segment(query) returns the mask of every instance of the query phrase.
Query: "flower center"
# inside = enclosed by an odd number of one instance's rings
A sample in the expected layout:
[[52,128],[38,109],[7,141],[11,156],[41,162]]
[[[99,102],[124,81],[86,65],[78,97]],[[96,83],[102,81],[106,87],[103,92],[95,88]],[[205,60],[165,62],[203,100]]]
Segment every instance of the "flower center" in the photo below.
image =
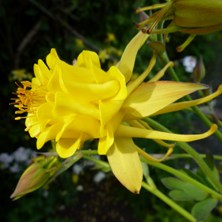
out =
[[[17,84],[18,87],[16,92],[17,98],[13,98],[11,99],[15,101],[12,103],[18,110],[14,113],[16,114],[20,114],[24,113],[35,114],[37,109],[40,105],[46,101],[45,98],[45,94],[46,96],[45,90],[42,89],[42,87],[39,87],[33,90],[32,83],[28,81],[23,81],[22,80],[21,85]],[[18,116],[20,117],[16,117],[16,120],[18,120],[25,117]]]

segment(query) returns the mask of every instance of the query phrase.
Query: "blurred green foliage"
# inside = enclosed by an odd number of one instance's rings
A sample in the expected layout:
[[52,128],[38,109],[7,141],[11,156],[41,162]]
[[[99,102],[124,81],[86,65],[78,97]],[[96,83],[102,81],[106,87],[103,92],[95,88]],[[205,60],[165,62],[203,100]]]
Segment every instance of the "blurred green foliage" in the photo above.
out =
[[[139,18],[134,12],[137,7],[158,2],[157,0],[148,1],[142,0],[99,1],[81,0],[73,0],[69,1],[57,0],[40,1],[34,0],[17,1],[9,0],[1,0],[0,15],[0,63],[1,71],[0,80],[1,108],[0,117],[1,121],[0,136],[1,145],[0,152],[11,152],[20,146],[31,147],[35,150],[35,142],[24,131],[24,121],[14,121],[14,109],[9,105],[12,94],[16,87],[14,83],[17,79],[12,75],[15,70],[24,69],[24,78],[31,76],[33,64],[40,58],[44,59],[52,47],[56,48],[61,58],[70,63],[84,49],[89,49],[98,52],[105,49],[110,53],[109,60],[104,60],[103,67],[109,66],[109,61],[114,62],[118,60],[121,51],[137,31],[135,25]],[[41,190],[15,202],[11,202],[9,197],[15,186],[18,177],[6,170],[1,170],[0,178],[1,182],[0,205],[1,220],[11,222],[27,221],[32,222],[63,222],[126,221],[147,222],[157,221],[166,222],[186,222],[180,216],[151,195],[142,191],[140,196],[129,193],[114,179],[109,177],[100,184],[93,184],[91,173],[87,171],[80,179],[79,184],[83,184],[84,190],[78,193],[75,186],[71,180],[71,172],[67,172],[63,175],[47,190]],[[222,49],[222,37],[221,33],[197,37],[191,45],[182,53],[176,53],[175,48],[182,43],[185,37],[181,34],[175,34],[171,36],[167,49],[171,59],[178,62],[186,55],[202,56],[207,68],[206,83],[212,83],[213,86],[222,81],[221,70],[221,60],[218,56]],[[181,115],[162,117],[158,119],[167,126],[174,126],[174,132],[184,127],[178,120],[187,119],[186,125],[191,125],[193,117],[185,113]],[[150,58],[151,51],[143,51],[138,60],[138,74],[148,62]],[[187,75],[179,62],[176,67],[183,79],[192,82],[192,76]],[[222,221],[219,217],[222,213],[216,210],[215,215],[208,218],[207,222]],[[154,178],[165,176],[155,170],[151,169]],[[110,33],[115,36],[115,40],[109,41],[108,37]],[[154,146],[151,142],[148,146]]]

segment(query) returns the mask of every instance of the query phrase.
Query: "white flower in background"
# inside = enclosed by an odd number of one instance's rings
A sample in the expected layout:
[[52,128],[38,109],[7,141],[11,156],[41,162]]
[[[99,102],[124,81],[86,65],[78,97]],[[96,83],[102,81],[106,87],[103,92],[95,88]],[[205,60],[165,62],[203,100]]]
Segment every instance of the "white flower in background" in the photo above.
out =
[[0,156],[0,165],[2,169],[5,169],[9,167],[13,160],[14,159],[13,156],[10,155],[6,153],[1,153]]
[[14,163],[13,165],[9,167],[10,172],[15,173],[19,173],[21,170],[21,168],[18,163]]
[[197,62],[197,58],[193,56],[186,56],[182,59],[182,63],[184,67],[186,72],[191,73],[192,73],[194,69],[196,66]]
[[13,157],[14,155],[14,160],[17,162],[24,162],[28,163],[29,162],[31,157],[36,153],[30,149],[25,148],[23,147],[19,147],[15,152],[14,150]]
[[105,179],[106,175],[104,172],[100,171],[96,173],[93,179],[95,183],[99,183],[103,180]]
[[72,171],[74,174],[78,175],[83,171],[83,167],[79,164],[75,164],[74,166],[73,164]]
[[0,168],[3,169],[9,169],[10,172],[15,173],[20,172],[24,166],[24,164],[27,165],[29,164],[31,159],[35,156],[35,152],[30,149],[22,147],[20,147],[12,153],[11,154],[5,153],[1,153],[0,156]]

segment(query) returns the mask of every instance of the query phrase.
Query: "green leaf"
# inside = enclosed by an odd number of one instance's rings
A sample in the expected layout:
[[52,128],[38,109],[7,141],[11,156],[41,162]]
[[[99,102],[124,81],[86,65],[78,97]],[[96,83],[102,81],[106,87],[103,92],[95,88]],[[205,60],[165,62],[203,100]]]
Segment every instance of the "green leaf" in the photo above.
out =
[[190,201],[194,200],[195,201],[199,201],[204,200],[207,196],[208,194],[197,187],[187,182],[171,177],[166,178],[162,179],[162,183],[169,189],[173,190],[171,192],[170,190],[169,196],[176,201]]
[[211,155],[207,154],[205,160],[207,164],[210,168],[211,169],[211,173],[218,182],[220,181],[220,178],[218,170],[216,166],[215,165],[214,159],[213,155]]
[[196,221],[203,221],[210,213],[216,206],[218,201],[217,200],[212,198],[207,198],[209,199],[206,199],[194,205],[194,207],[193,207],[191,212],[193,216],[198,220]]

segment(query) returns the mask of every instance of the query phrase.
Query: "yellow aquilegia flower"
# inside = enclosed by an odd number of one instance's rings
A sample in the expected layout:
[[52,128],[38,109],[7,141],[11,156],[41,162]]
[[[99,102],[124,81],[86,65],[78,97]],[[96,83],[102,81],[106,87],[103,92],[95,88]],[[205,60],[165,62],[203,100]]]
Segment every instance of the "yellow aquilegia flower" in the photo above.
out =
[[[34,66],[35,79],[34,77],[31,82],[22,82],[23,87],[19,87],[17,92],[18,98],[15,102],[15,106],[20,109],[15,113],[28,112],[25,123],[26,129],[30,134],[31,137],[37,137],[37,148],[40,149],[48,140],[56,140],[56,150],[59,155],[64,158],[72,156],[79,147],[87,140],[97,138],[103,141],[109,136],[109,123],[119,110],[127,96],[127,90],[124,77],[117,67],[113,66],[106,72],[101,69],[99,59],[96,53],[89,51],[83,51],[78,57],[75,65],[70,65],[60,60],[55,50],[54,48],[46,58],[47,66],[41,59]],[[106,154],[108,148],[104,146],[99,149],[99,154]]]
[[157,114],[175,111],[208,101],[220,94],[221,90],[207,97],[185,103],[173,103],[178,99],[195,91],[208,88],[204,85],[191,83],[184,83],[169,81],[159,81],[165,71],[172,63],[168,64],[161,70],[148,82],[143,83],[145,79],[150,72],[155,63],[155,56],[153,56],[146,70],[138,78],[131,80],[137,52],[146,41],[149,35],[139,32],[130,42],[127,46],[118,64],[111,67],[107,72],[101,69],[98,55],[90,51],[84,51],[79,55],[75,64],[70,65],[60,59],[57,54],[55,49],[52,49],[46,59],[46,65],[41,59],[34,66],[35,77],[29,82],[22,82],[17,91],[17,97],[14,104],[18,109],[17,114],[28,113],[25,120],[26,128],[30,135],[37,139],[37,148],[40,149],[47,141],[54,140],[56,151],[60,157],[67,158],[75,154],[76,150],[81,148],[85,141],[93,139],[98,139],[98,153],[101,155],[107,155],[108,160],[114,174],[124,186],[133,192],[137,193],[140,191],[142,180],[142,168],[138,152],[138,147],[133,143],[133,138],[143,138],[152,139],[161,144],[169,149],[168,153],[172,151],[172,146],[167,144],[161,140],[184,141],[191,141],[204,138],[210,135],[216,130],[216,126],[213,125],[210,130],[202,134],[194,135],[181,135],[157,131],[152,129],[141,120],[143,118]]

